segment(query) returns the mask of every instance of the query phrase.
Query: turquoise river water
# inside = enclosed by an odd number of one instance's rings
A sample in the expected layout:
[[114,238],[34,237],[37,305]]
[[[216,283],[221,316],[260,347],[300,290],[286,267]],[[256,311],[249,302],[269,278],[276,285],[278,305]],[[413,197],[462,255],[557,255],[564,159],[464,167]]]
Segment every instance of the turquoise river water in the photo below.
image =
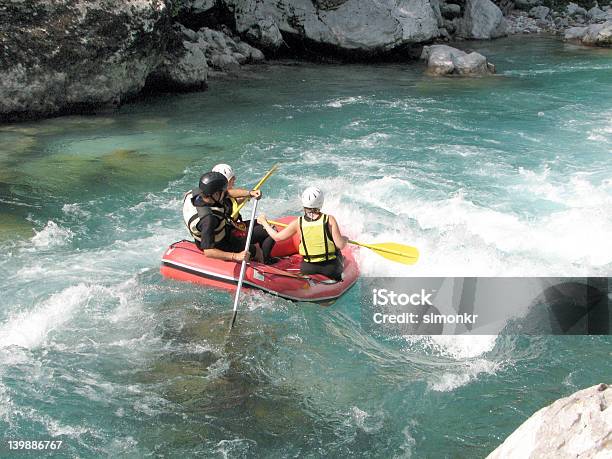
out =
[[245,294],[234,333],[226,337],[232,297],[227,293],[162,279],[159,270],[160,256],[171,242],[188,237],[180,217],[181,192],[196,185],[199,175],[221,161],[235,166],[239,185],[251,186],[276,162],[282,168],[265,186],[261,208],[271,217],[298,213],[300,189],[313,183],[327,191],[326,210],[336,215],[344,232],[360,241],[398,241],[419,247],[422,259],[415,266],[394,265],[365,250],[358,254],[363,275],[610,276],[612,263],[612,51],[574,47],[546,37],[469,44],[497,64],[498,76],[480,79],[434,79],[424,76],[422,64],[330,65],[270,65],[249,70],[245,78],[211,81],[209,92],[155,97],[130,104],[111,114],[82,117],[73,116],[0,127],[0,439],[7,440],[62,439],[60,455],[68,457],[296,457],[484,457],[533,412],[552,401],[584,387],[611,380],[611,337],[531,337],[509,336],[384,338],[367,334],[360,326],[359,288],[354,288],[330,308],[290,302],[261,293]]

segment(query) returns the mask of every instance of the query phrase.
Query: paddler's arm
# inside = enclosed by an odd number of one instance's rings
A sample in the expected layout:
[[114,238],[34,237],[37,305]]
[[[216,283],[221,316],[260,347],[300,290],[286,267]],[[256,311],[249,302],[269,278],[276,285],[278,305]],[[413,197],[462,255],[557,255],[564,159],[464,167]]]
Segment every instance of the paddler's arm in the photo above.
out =
[[250,190],[233,188],[227,191],[228,195],[233,198],[251,198],[260,199],[262,195],[261,190]]
[[214,231],[218,224],[218,219],[212,215],[207,215],[201,219],[198,225],[198,228],[201,233],[198,245],[206,257],[221,260],[243,262],[247,252],[243,251],[238,253],[230,252],[215,248]]
[[277,242],[285,240],[290,238],[297,232],[299,223],[297,219],[291,222],[289,225],[279,232],[276,231],[268,222],[265,214],[260,214],[257,219],[258,223],[262,225],[272,239]]
[[342,235],[339,228],[338,224],[336,220],[333,216],[329,215],[329,223],[331,230],[333,241],[336,247],[341,250],[345,247],[348,242],[348,237]]
[[246,256],[248,261],[248,251],[243,251],[238,253],[228,252],[219,249],[213,248],[203,249],[204,256],[214,259],[218,259],[228,261],[233,261],[242,262]]

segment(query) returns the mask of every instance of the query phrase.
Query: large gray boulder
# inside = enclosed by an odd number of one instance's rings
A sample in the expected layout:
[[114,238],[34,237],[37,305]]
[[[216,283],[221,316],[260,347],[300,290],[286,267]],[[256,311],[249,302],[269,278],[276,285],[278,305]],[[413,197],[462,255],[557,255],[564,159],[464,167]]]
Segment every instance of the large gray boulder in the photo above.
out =
[[443,3],[440,7],[441,13],[445,19],[452,19],[461,16],[461,7],[459,4],[451,3]]
[[148,79],[148,83],[154,85],[181,91],[201,90],[207,87],[208,67],[206,56],[207,43],[199,37],[196,32],[180,25],[174,25],[174,36],[170,38],[164,57],[161,63],[151,74]]
[[[267,36],[257,30],[271,30],[267,37],[276,35],[275,27],[262,27],[262,21],[269,21],[274,24],[280,33],[294,36],[302,40],[307,44],[324,45],[340,51],[369,53],[373,54],[388,51],[401,46],[429,41],[438,36],[438,22],[441,18],[434,7],[438,1],[422,0],[382,0],[374,1],[352,0],[321,1],[287,0],[225,0],[226,4],[233,13],[237,31],[246,34],[250,40],[257,40],[258,35]],[[258,46],[268,47],[270,42],[278,44],[280,40],[276,37],[253,42]]]
[[584,17],[587,16],[587,10],[574,3],[570,2],[566,7],[566,12],[568,15],[573,17],[578,16]]
[[424,47],[420,58],[427,61],[427,73],[436,76],[448,75],[477,76],[488,75],[496,72],[493,64],[489,63],[485,57],[477,52],[467,53],[461,50],[445,45],[433,45]]
[[238,70],[242,64],[251,63],[258,63],[264,60],[264,56],[262,52],[248,44],[219,31],[206,28],[201,28],[197,33],[199,40],[205,44],[205,51],[206,59],[211,67],[216,70],[226,72],[232,72]]
[[593,24],[587,27],[585,34],[582,36],[581,40],[582,44],[590,46],[608,47],[612,47],[612,21],[606,21],[608,22],[597,24]]
[[275,51],[281,48],[285,44],[282,35],[278,26],[274,20],[269,18],[258,20],[252,23],[245,33],[247,39],[254,43],[256,43],[263,48],[268,50]]
[[605,21],[608,17],[608,15],[604,11],[597,7],[593,7],[587,11],[587,15],[590,20],[595,22],[600,21]]
[[58,0],[45,2],[33,0],[4,1],[0,13],[0,119],[23,117],[40,117],[66,111],[90,109],[116,105],[126,98],[137,93],[142,89],[149,74],[162,60],[168,34],[171,32],[170,16],[163,2],[155,0],[108,0],[104,2],[93,2],[81,0]]
[[602,459],[612,457],[612,389],[605,384],[601,384],[577,392],[568,397],[560,399],[535,413],[519,427],[496,449],[486,459],[519,458],[531,459],[540,458],[565,458]]
[[489,0],[467,0],[463,17],[456,20],[457,28],[457,35],[464,38],[473,39],[488,39],[495,38],[507,35],[507,24],[500,9],[493,3]]
[[564,40],[578,43],[589,46],[612,47],[612,21],[605,21],[607,22],[589,25],[588,27],[573,27],[566,30],[564,36]]

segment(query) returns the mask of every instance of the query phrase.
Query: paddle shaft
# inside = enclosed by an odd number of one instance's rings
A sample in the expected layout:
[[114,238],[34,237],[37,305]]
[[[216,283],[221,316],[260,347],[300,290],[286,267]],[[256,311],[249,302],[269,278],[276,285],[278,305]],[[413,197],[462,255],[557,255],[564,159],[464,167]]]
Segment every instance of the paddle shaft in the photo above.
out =
[[[241,290],[242,285],[246,269],[247,262],[246,258],[242,261],[240,273],[238,281],[237,288],[234,299],[233,310],[233,314],[232,319],[230,325],[230,331],[233,327],[237,316],[237,309],[239,301]],[[245,247],[245,251],[249,250],[252,235],[255,221],[256,217],[256,212],[258,204],[258,200],[255,200],[252,211],[251,218],[247,234]]]
[[[258,190],[267,180],[278,168],[278,165],[274,165],[262,179],[257,183],[253,189],[254,190]],[[237,209],[233,212],[231,216],[232,218],[233,219],[237,217],[240,211],[246,204],[246,203],[251,199],[247,197],[243,202],[238,205]]]
[[[349,239],[348,242],[352,244],[373,250],[387,253],[399,256],[406,257],[406,255],[401,252],[390,249],[379,247],[374,246],[369,244],[363,243]],[[289,225],[281,222],[269,220],[268,222],[273,225],[285,227]]]

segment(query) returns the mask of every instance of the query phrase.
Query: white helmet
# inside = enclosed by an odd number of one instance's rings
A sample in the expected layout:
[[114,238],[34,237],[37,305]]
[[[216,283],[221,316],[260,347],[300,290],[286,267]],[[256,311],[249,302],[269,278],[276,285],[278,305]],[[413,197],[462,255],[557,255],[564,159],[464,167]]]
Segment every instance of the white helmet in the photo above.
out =
[[225,176],[228,182],[233,178],[235,177],[234,171],[233,171],[232,167],[226,164],[217,164],[217,165],[213,167],[212,171],[214,172],[218,172]]
[[303,207],[308,208],[314,208],[319,209],[323,206],[324,200],[324,194],[319,188],[315,187],[309,187],[302,193],[301,198],[302,203]]

